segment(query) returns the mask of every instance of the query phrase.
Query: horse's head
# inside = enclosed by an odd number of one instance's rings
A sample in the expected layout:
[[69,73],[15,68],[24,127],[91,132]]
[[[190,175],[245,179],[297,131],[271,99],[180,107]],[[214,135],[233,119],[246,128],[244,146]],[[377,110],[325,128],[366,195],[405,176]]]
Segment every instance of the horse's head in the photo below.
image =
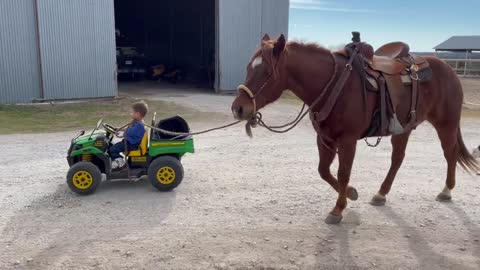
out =
[[235,118],[241,120],[250,120],[258,110],[268,104],[278,99],[287,87],[286,64],[285,50],[286,46],[286,40],[283,34],[276,40],[270,40],[269,36],[265,35],[262,41],[260,49],[256,52],[247,66],[247,72],[244,84],[238,87],[238,95],[232,104],[232,112]]

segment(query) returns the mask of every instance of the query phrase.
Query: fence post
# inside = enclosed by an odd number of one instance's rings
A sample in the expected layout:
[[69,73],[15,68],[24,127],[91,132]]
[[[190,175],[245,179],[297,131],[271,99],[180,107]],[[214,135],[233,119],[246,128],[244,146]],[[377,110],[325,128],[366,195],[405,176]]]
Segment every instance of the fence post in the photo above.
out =
[[467,70],[468,60],[469,52],[467,49],[466,54],[465,62],[464,71],[464,76],[468,75],[467,74]]

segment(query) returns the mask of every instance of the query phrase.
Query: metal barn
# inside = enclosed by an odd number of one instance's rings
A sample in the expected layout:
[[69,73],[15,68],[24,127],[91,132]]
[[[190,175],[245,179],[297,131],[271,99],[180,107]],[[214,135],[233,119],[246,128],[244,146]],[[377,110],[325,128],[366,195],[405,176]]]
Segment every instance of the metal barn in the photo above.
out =
[[[165,1],[143,0],[136,1],[122,0],[1,0],[0,5],[0,104],[23,103],[48,100],[58,100],[87,98],[110,97],[117,95],[116,26],[123,24],[136,40],[141,40],[144,46],[156,59],[194,67],[201,66],[213,51],[214,79],[211,88],[217,92],[234,90],[243,79],[245,74],[245,65],[259,44],[264,32],[274,36],[288,32],[289,0],[171,0]],[[122,14],[134,13],[134,9],[138,11],[137,21],[127,17],[122,21]]]

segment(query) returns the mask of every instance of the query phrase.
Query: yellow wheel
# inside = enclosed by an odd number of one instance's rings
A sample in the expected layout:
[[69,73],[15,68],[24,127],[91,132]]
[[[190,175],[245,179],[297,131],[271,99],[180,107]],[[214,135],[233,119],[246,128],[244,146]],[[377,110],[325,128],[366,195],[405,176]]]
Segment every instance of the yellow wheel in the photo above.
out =
[[160,168],[157,173],[157,181],[164,185],[168,185],[172,183],[175,179],[176,178],[176,174],[173,168],[168,166],[167,166]]
[[85,171],[77,171],[73,176],[73,185],[77,188],[83,190],[88,189],[93,183],[93,178],[91,174],[89,172]]
[[72,191],[76,193],[84,195],[92,193],[95,191],[102,179],[101,172],[98,167],[94,164],[90,162],[78,162],[72,166],[69,170],[67,174],[67,183]]
[[153,162],[149,165],[148,172],[148,176],[149,180],[154,187],[161,191],[171,191],[179,185],[183,179],[183,167],[178,158],[170,156],[161,156],[152,161]]

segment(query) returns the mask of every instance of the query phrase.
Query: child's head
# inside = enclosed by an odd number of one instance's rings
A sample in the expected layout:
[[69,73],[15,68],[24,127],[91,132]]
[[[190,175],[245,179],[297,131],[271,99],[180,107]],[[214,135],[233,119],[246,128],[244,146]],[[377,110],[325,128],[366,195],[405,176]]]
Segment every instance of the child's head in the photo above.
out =
[[135,120],[139,121],[143,120],[148,111],[148,107],[146,103],[142,101],[141,102],[137,102],[133,104],[131,108],[132,108],[131,116],[133,120]]

